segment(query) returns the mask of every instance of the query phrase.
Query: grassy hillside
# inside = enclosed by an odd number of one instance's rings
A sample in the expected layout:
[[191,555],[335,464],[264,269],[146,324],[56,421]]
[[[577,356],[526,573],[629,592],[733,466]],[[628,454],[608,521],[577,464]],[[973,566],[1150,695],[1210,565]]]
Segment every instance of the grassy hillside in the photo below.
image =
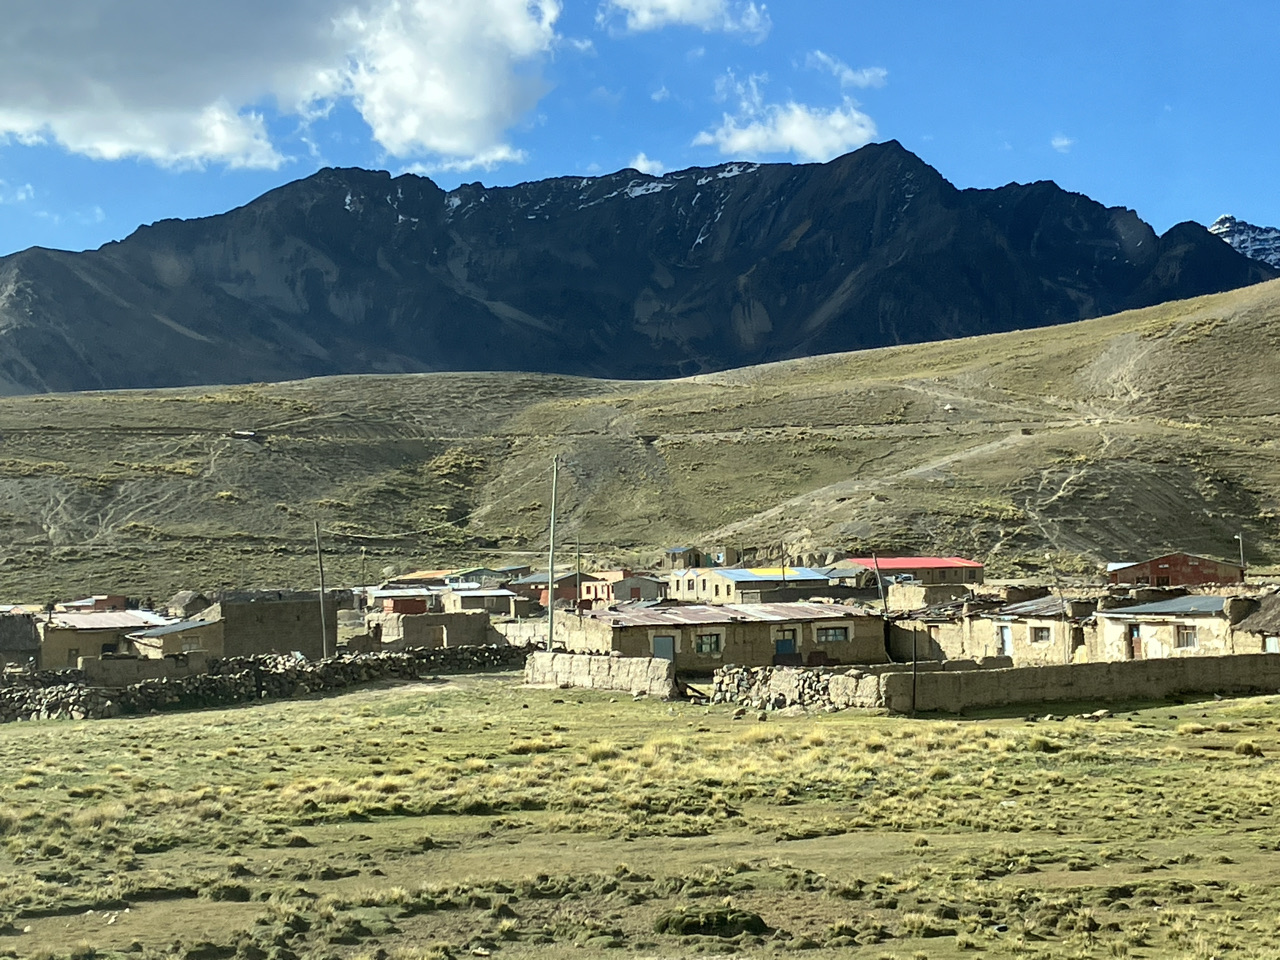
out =
[[[387,568],[531,556],[545,549],[552,454],[561,453],[562,530],[592,559],[641,559],[674,542],[721,542],[820,557],[827,549],[960,552],[985,557],[997,571],[1036,569],[1050,551],[1066,569],[1086,571],[1099,560],[1137,557],[1169,546],[1232,557],[1241,531],[1254,564],[1280,559],[1280,281],[1228,293],[1056,328],[794,361],[677,381],[619,382],[508,374],[349,377],[245,387],[0,398],[0,599],[30,600],[110,588],[159,597],[178,588],[313,583],[312,520],[325,529],[331,583],[359,580],[363,547],[368,580]],[[257,430],[258,440],[236,439],[234,430]]]
[[574,691],[526,689],[511,674],[398,685],[334,697],[116,721],[10,723],[0,730],[0,937],[7,956],[77,960],[250,958],[440,960],[490,956],[527,960],[606,957],[773,956],[798,950],[822,960],[897,960],[1276,957],[1275,860],[1280,844],[1274,817],[1280,713],[1273,699],[1140,706],[1095,723],[978,719],[962,723],[838,714],[734,721],[731,710]]

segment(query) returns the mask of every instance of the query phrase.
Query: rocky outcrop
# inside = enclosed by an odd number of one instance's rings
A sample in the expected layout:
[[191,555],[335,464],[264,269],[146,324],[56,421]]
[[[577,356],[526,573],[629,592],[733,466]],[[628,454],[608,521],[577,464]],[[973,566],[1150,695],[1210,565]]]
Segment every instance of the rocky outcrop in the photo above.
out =
[[919,158],[893,141],[872,145],[824,164],[729,164],[652,176],[629,169],[598,178],[558,178],[496,189],[470,183],[448,193],[426,178],[353,169],[324,170],[223,215],[194,221],[162,221],[96,251],[75,254],[33,248],[0,261],[0,393],[277,381],[340,373],[509,370],[619,378],[671,377],[801,356],[1049,325],[1242,286],[1278,275],[1271,268],[1242,256],[1195,224],[1180,224],[1160,237],[1131,210],[1107,207],[1048,182],[959,191]]
[[1223,215],[1207,228],[1210,232],[1224,240],[1240,253],[1245,256],[1274,268],[1280,268],[1280,229],[1273,227],[1261,227],[1239,220],[1233,216]]

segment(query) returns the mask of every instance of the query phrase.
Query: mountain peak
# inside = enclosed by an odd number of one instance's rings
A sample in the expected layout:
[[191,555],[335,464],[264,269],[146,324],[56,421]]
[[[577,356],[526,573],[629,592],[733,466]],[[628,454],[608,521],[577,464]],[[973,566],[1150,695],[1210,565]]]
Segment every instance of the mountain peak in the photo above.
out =
[[1260,227],[1238,219],[1234,216],[1227,214],[1220,217],[1207,228],[1210,232],[1224,240],[1240,253],[1250,258],[1273,267],[1280,268],[1280,229],[1273,227]]

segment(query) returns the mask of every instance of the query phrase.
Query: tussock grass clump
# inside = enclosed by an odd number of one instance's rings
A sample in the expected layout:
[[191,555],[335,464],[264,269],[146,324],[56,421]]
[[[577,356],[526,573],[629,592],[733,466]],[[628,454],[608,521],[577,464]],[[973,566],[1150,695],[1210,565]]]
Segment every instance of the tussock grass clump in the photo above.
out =
[[1187,722],[1178,725],[1175,732],[1180,736],[1190,736],[1203,734],[1209,732],[1211,728],[1206,725],[1195,722]]
[[1264,755],[1263,751],[1254,740],[1246,739],[1237,742],[1234,746],[1233,751],[1236,754],[1245,757],[1261,757]]

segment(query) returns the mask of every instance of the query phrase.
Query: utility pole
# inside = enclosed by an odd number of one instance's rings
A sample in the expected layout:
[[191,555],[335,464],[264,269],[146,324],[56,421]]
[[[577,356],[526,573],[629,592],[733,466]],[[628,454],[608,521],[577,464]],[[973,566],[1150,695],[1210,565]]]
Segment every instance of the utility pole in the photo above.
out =
[[1242,533],[1238,533],[1233,537],[1239,542],[1239,553],[1241,573],[1241,582],[1244,582],[1246,566],[1245,565],[1245,560],[1244,545]]
[[552,476],[551,508],[550,512],[548,576],[548,626],[547,651],[553,650],[554,626],[555,582],[555,535],[558,468],[558,454],[553,455]]
[[1058,596],[1064,636],[1064,663],[1069,664],[1073,661],[1073,654],[1071,632],[1069,625],[1068,608],[1064,597],[1061,583],[1050,553],[1046,553],[1045,558],[1048,563]]
[[581,613],[581,561],[580,536],[575,539],[575,611],[580,617]]
[[319,523],[317,519],[314,524],[316,551],[319,575],[320,622],[322,635],[322,656],[327,659],[330,655],[328,644],[325,602],[326,596],[323,561],[321,547]]

